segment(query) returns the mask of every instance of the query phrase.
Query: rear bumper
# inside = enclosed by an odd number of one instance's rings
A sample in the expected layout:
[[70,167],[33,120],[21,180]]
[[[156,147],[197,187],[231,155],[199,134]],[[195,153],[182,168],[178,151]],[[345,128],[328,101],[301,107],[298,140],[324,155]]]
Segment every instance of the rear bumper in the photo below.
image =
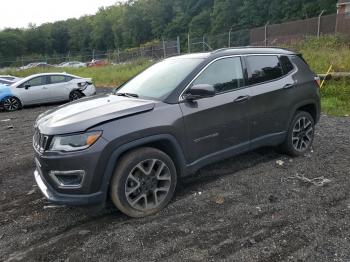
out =
[[34,176],[37,184],[44,196],[51,202],[57,204],[63,205],[76,206],[99,205],[104,203],[105,199],[105,194],[102,192],[98,192],[93,194],[85,195],[62,194],[53,189],[44,179],[40,173],[38,169],[34,171]]

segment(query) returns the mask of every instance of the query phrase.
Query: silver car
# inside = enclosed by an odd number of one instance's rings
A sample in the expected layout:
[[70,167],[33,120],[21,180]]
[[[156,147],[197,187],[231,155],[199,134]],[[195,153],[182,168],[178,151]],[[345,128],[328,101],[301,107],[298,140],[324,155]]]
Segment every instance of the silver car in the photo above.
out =
[[36,74],[23,79],[9,86],[5,85],[0,85],[0,107],[7,111],[15,111],[25,106],[29,105],[68,101],[76,100],[85,96],[91,96],[97,93],[91,79],[84,78],[64,73],[46,73],[44,74]]

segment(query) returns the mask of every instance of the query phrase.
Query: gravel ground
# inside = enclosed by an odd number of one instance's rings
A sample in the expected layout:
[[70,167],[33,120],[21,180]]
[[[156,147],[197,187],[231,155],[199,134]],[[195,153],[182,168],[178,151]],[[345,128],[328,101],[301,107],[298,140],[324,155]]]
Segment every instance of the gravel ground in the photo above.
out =
[[[33,174],[34,167],[31,140],[33,122],[37,115],[51,107],[35,107],[12,113],[0,112],[0,261],[81,261],[92,260],[109,261],[113,260],[130,261],[350,261],[350,195],[350,118],[339,118],[323,116],[317,129],[313,151],[303,157],[293,159],[280,154],[271,148],[265,148],[204,168],[192,177],[182,182],[172,203],[158,215],[142,219],[130,219],[112,207],[98,212],[82,208],[55,207],[45,200],[35,185]],[[331,182],[321,187],[296,179],[297,174],[310,178],[323,176]]]

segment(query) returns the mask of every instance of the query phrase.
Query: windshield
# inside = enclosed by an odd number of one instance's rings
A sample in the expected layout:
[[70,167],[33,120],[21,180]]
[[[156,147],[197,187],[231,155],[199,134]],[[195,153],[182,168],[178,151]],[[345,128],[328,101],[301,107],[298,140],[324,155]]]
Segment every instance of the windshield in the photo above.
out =
[[171,59],[168,59],[153,65],[135,77],[118,89],[116,90],[116,94],[124,94],[133,95],[142,98],[147,98],[151,99],[162,100],[168,96],[203,60],[196,58],[175,58]]

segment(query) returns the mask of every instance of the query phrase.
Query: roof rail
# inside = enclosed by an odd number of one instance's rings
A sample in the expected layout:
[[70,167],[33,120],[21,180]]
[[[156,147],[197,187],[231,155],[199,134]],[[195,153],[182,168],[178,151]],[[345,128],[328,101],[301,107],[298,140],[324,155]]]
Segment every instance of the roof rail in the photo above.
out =
[[289,49],[276,46],[238,46],[238,47],[222,48],[218,49],[213,51],[212,54],[213,54],[224,51],[239,49],[252,48],[272,48],[279,49],[283,50],[290,51]]

